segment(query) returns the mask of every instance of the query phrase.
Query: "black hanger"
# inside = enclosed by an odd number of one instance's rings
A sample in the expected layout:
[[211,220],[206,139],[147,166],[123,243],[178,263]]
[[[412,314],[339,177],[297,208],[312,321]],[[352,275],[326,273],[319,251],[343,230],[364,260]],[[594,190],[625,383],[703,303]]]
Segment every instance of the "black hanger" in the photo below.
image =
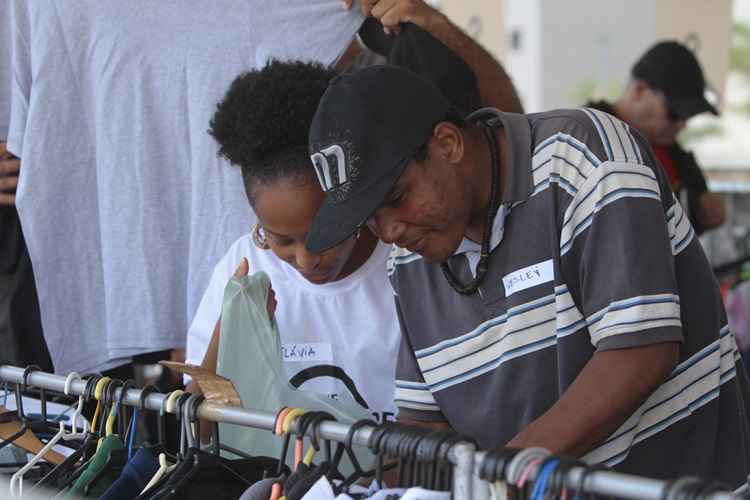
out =
[[448,436],[452,435],[454,431],[442,430],[437,430],[428,433],[417,443],[414,452],[415,461],[417,465],[415,483],[429,489],[433,480],[432,473],[432,466],[436,456],[437,448],[441,440]]
[[[376,470],[364,471],[356,460],[355,454],[353,448],[353,441],[355,433],[362,428],[367,426],[372,427],[377,427],[377,423],[372,420],[364,419],[355,422],[351,425],[343,444],[339,443],[334,456],[331,462],[332,470],[332,474],[338,474],[339,478],[343,480],[341,484],[334,487],[334,494],[337,496],[343,492],[348,492],[350,486],[360,479],[375,475]],[[354,472],[348,478],[344,478],[339,471],[340,462],[345,450],[353,465],[356,463]],[[354,455],[354,460],[351,459]]]
[[[181,397],[179,401],[181,407],[178,411],[183,419],[183,432],[190,432],[191,436],[185,435],[186,439],[190,440],[187,453],[184,459],[172,473],[163,487],[151,498],[155,499],[172,498],[180,493],[202,469],[215,468],[221,469],[227,473],[229,478],[236,480],[238,484],[241,484],[243,489],[252,485],[254,481],[245,478],[230,466],[229,461],[212,453],[201,450],[198,443],[199,439],[193,436],[189,426],[198,421],[197,409],[204,399],[201,394],[188,395],[187,402]],[[275,465],[275,460],[255,456],[252,461],[258,461],[259,465],[264,469],[263,474]]]
[[396,428],[396,424],[389,422],[385,422],[373,430],[368,441],[368,447],[376,456],[376,471],[375,476],[378,484],[383,485],[383,472],[385,468],[384,460],[385,458],[385,452],[381,446],[384,436]]
[[424,465],[424,477],[422,480],[426,488],[434,490],[438,489],[438,451],[444,442],[455,437],[456,433],[451,430],[438,430],[430,433],[420,444],[417,450],[417,455]]
[[127,436],[131,421],[127,416],[130,411],[127,405],[123,404],[128,391],[130,388],[137,387],[135,381],[131,379],[126,379],[122,387],[118,400],[117,412],[116,416],[118,425],[119,433],[123,441],[127,444]]
[[[311,445],[315,450],[316,452],[320,451],[320,433],[319,424],[327,420],[336,420],[334,416],[327,412],[318,411],[316,412],[308,412],[302,416],[298,426],[298,437],[303,439],[308,433],[308,429],[311,428],[312,430],[309,435]],[[328,462],[332,458],[331,454],[330,443],[327,442],[327,454]],[[307,416],[309,418],[303,418]]]
[[444,491],[448,491],[452,490],[453,477],[452,476],[452,465],[448,459],[448,453],[454,445],[460,442],[467,442],[476,444],[473,440],[465,436],[454,433],[453,435],[443,440],[436,453],[437,456],[435,473],[437,478],[437,490]]
[[132,419],[137,419],[138,415],[144,414],[147,409],[146,406],[146,401],[147,397],[151,394],[158,393],[158,389],[153,385],[148,385],[144,386],[141,390],[138,403],[136,407],[138,411],[133,411],[131,415],[131,420],[128,431],[125,438],[127,444],[132,438],[130,433],[137,429],[137,421],[134,428]]
[[23,407],[23,394],[27,387],[27,380],[28,376],[31,371],[40,370],[39,366],[31,365],[24,370],[21,383],[16,384],[16,405],[17,409],[13,412],[8,412],[12,416],[18,416],[21,423],[21,428],[15,433],[1,443],[0,444],[0,449],[14,442],[26,433],[29,428],[29,420],[25,414]]

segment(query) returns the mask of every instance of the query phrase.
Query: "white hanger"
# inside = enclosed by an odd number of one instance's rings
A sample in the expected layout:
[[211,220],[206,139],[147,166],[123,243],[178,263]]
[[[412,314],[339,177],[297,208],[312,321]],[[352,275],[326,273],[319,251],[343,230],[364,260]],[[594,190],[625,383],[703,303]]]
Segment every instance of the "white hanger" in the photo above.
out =
[[[85,438],[89,430],[89,422],[81,415],[84,407],[84,398],[83,393],[79,395],[78,403],[71,419],[71,431],[62,436],[64,440],[72,440]],[[66,378],[64,389],[65,394],[69,396],[70,388],[73,378],[83,380],[81,376],[75,372],[71,372]],[[78,422],[79,418],[82,422],[81,429],[78,433]]]
[[[12,497],[18,496],[19,498],[23,493],[23,478],[24,474],[45,457],[48,452],[61,440],[67,440],[78,439],[84,437],[88,429],[88,424],[84,418],[83,432],[77,433],[77,421],[81,416],[84,401],[82,395],[80,395],[72,420],[72,432],[66,433],[64,421],[59,422],[59,430],[34,457],[11,477],[10,484],[10,493]],[[65,395],[69,395],[70,385],[74,378],[82,380],[81,376],[77,372],[72,372],[66,378],[64,389]]]
[[[170,465],[167,461],[166,453],[160,453],[158,458],[160,467],[142,491],[141,494],[142,495],[159,482],[161,478],[170,473],[176,468],[177,464]],[[175,406],[176,400],[185,392],[180,390],[176,390],[167,395],[163,403],[162,412],[173,413],[175,412]]]

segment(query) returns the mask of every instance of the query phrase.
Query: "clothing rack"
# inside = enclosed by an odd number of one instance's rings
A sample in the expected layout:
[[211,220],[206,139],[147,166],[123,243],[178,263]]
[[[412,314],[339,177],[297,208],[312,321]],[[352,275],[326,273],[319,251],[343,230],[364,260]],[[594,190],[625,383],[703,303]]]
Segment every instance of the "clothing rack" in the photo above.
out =
[[[604,470],[594,470],[581,466],[576,466],[566,471],[563,481],[566,487],[572,490],[581,489],[581,493],[636,500],[663,500],[667,497],[666,493],[670,485],[670,481],[659,480]],[[480,470],[487,452],[483,451],[477,451],[474,456],[473,493],[473,500],[485,500],[491,497],[490,492],[490,482],[480,478]],[[730,500],[740,498],[740,496],[728,491],[721,491],[704,496],[700,498],[714,500]],[[533,482],[536,478],[538,470],[531,474],[529,481]]]
[[[568,469],[564,476],[564,484],[571,489],[581,488],[582,492],[628,499],[659,500],[664,498],[670,482],[578,466]],[[486,452],[476,450],[472,443],[461,441],[452,446],[447,456],[453,467],[453,500],[486,500],[490,498],[489,482],[479,478],[479,469],[483,463]],[[275,425],[276,414],[203,401],[198,408],[197,414],[200,418],[216,422],[233,424],[272,431]],[[64,392],[66,377],[38,371],[29,371],[24,382],[24,368],[0,364],[0,381],[29,386],[56,392]],[[323,421],[319,427],[319,435],[325,439],[345,444],[351,426],[333,421]],[[150,393],[143,400],[145,408],[155,411],[162,411],[166,394]],[[352,443],[366,447],[375,427],[362,426],[353,433]],[[121,402],[129,406],[139,406],[141,402],[141,389],[128,389]],[[69,395],[82,395],[87,382],[78,378],[70,382]],[[730,500],[740,497],[729,492],[717,492],[704,497],[713,500]],[[115,398],[120,398],[121,388],[115,390]],[[298,433],[296,426],[291,431]],[[531,481],[536,475],[532,474]]]
[[[272,431],[275,425],[276,413],[254,410],[204,401],[199,406],[197,412],[198,417],[215,422],[233,424]],[[465,442],[459,442],[451,447],[447,457],[453,466],[453,499],[458,500],[472,500],[472,477],[475,445]],[[63,393],[66,377],[34,370],[26,376],[26,386]],[[323,421],[319,427],[319,435],[325,439],[344,444],[352,426],[334,421]],[[24,384],[24,369],[8,365],[0,365],[0,382]],[[162,411],[167,394],[149,393],[143,401],[145,408],[155,411]],[[365,426],[354,431],[352,443],[362,446],[367,446],[373,427]],[[141,389],[128,389],[122,400],[123,404],[130,406],[140,406]],[[86,380],[76,379],[71,381],[69,395],[81,395],[85,390]],[[122,389],[118,387],[114,392],[114,397],[119,399]],[[300,431],[295,424],[292,430],[296,435]]]

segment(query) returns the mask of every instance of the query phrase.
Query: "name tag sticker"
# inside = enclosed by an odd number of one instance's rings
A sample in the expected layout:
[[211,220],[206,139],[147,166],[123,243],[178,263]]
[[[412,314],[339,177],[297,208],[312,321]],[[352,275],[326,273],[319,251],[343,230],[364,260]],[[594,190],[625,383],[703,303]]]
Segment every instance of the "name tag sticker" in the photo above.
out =
[[554,277],[553,261],[550,259],[545,261],[523,268],[508,274],[502,279],[505,290],[506,297],[523,290],[548,282],[553,281]]
[[333,362],[332,347],[330,343],[287,343],[282,345],[281,350],[282,358],[284,362]]

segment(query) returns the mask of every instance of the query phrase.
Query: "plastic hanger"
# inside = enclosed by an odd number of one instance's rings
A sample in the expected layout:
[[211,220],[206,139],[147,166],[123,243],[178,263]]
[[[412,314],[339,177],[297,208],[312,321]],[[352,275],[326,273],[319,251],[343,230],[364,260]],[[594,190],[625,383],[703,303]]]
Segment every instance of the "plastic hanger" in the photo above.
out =
[[[188,449],[184,459],[178,466],[164,485],[153,497],[155,499],[179,497],[181,492],[189,485],[201,470],[219,469],[224,471],[227,480],[234,480],[244,488],[251,486],[254,481],[245,478],[229,465],[229,461],[213,453],[199,449],[199,429],[194,429],[194,425],[199,427],[198,408],[205,398],[200,394],[191,394],[185,399],[181,397],[177,411],[181,418],[183,434],[187,443]],[[261,457],[256,457],[252,460],[257,460],[266,472],[271,465],[269,460]]]
[[[305,410],[297,408],[292,408],[286,412],[281,423],[281,433],[288,435],[290,434],[294,421],[302,417],[306,413]],[[303,459],[303,435],[298,435],[295,440],[294,461],[294,469],[296,469],[299,464]]]
[[[159,454],[158,460],[160,465],[157,471],[141,492],[140,495],[142,495],[151,489],[155,485],[167,474],[173,471],[177,464],[168,464],[166,454],[163,452]],[[176,399],[185,392],[177,390],[169,393],[163,401],[160,414],[162,417],[166,413],[174,413],[175,403]]]
[[146,408],[145,401],[148,395],[159,391],[154,385],[147,385],[141,389],[138,405],[134,407],[130,420],[127,431],[125,435],[125,439],[127,446],[127,451],[128,461],[133,457],[133,447],[136,435],[137,435],[137,423],[140,412],[144,412]]
[[[113,398],[115,401],[107,418],[105,428],[105,437],[114,434],[114,425],[119,416],[120,412],[124,412],[122,403],[126,395],[128,388],[134,385],[134,381],[130,380],[126,380],[122,385],[119,396],[114,398],[117,389],[113,389]],[[122,432],[119,435],[124,436]]]
[[[331,461],[332,471],[329,476],[344,479],[343,480],[338,486],[334,487],[334,493],[338,495],[344,492],[348,493],[349,487],[361,479],[367,477],[371,477],[375,474],[375,470],[369,471],[365,471],[360,467],[353,450],[353,441],[355,433],[363,427],[377,427],[377,423],[372,420],[365,419],[355,422],[351,425],[344,442],[338,446],[335,455]],[[338,470],[340,461],[345,451],[348,455],[350,460],[355,467],[355,471],[348,477],[344,478]]]
[[8,436],[2,436],[6,438],[0,445],[0,449],[12,443],[25,434],[28,428],[28,421],[23,409],[23,393],[26,388],[28,374],[35,368],[31,366],[25,369],[22,378],[22,382],[16,385],[16,408],[15,412],[4,412],[4,417],[6,418],[14,416],[17,416],[20,421],[20,428]]
[[[123,401],[127,395],[128,389],[136,384],[133,380],[128,379],[123,383],[115,379],[106,392],[107,396],[107,401],[113,402],[105,426],[105,435],[112,440],[112,435],[123,447],[125,443],[124,436],[125,407]],[[127,449],[121,449],[113,450],[107,457],[106,462],[84,488],[84,492],[88,495],[89,491],[97,485],[100,480],[106,475],[112,473],[114,469],[124,467],[128,460]],[[114,425],[117,421],[119,429],[118,433],[114,433]],[[117,395],[117,385],[121,385],[119,395]]]
[[91,425],[92,429],[96,430],[99,417],[102,410],[102,392],[106,386],[112,379],[108,377],[103,377],[98,380],[95,386],[94,393],[94,398],[98,401],[92,421]]
[[[96,441],[97,435],[92,432],[90,427],[80,447],[69,456],[61,463],[46,475],[32,488],[32,492],[39,487],[53,484],[60,477],[67,474],[80,460],[86,461],[89,454],[92,450]],[[84,402],[90,401],[94,395],[94,389],[96,385],[101,378],[100,376],[92,376],[86,382],[86,386],[82,395]]]
[[[81,395],[74,413],[72,421],[72,431],[67,434],[64,422],[59,422],[59,430],[46,444],[27,464],[12,475],[10,482],[10,495],[19,497],[23,495],[23,476],[39,462],[44,459],[48,452],[60,441],[64,439],[67,440],[78,439],[85,436],[87,428],[84,422],[83,433],[77,433],[77,420],[81,417],[81,413],[83,409],[83,396]],[[69,396],[70,384],[74,378],[81,380],[80,374],[73,372],[66,377],[64,388],[64,394]]]
[[[97,407],[92,425],[97,438],[91,449],[92,453],[88,454],[87,459],[82,462],[66,479],[65,483],[61,487],[73,486],[81,475],[87,470],[92,460],[96,458],[104,438],[105,417],[108,411],[112,396],[111,391],[121,382],[108,377],[104,377],[97,382],[94,391],[94,398],[98,400]],[[94,423],[95,419],[96,425]]]

